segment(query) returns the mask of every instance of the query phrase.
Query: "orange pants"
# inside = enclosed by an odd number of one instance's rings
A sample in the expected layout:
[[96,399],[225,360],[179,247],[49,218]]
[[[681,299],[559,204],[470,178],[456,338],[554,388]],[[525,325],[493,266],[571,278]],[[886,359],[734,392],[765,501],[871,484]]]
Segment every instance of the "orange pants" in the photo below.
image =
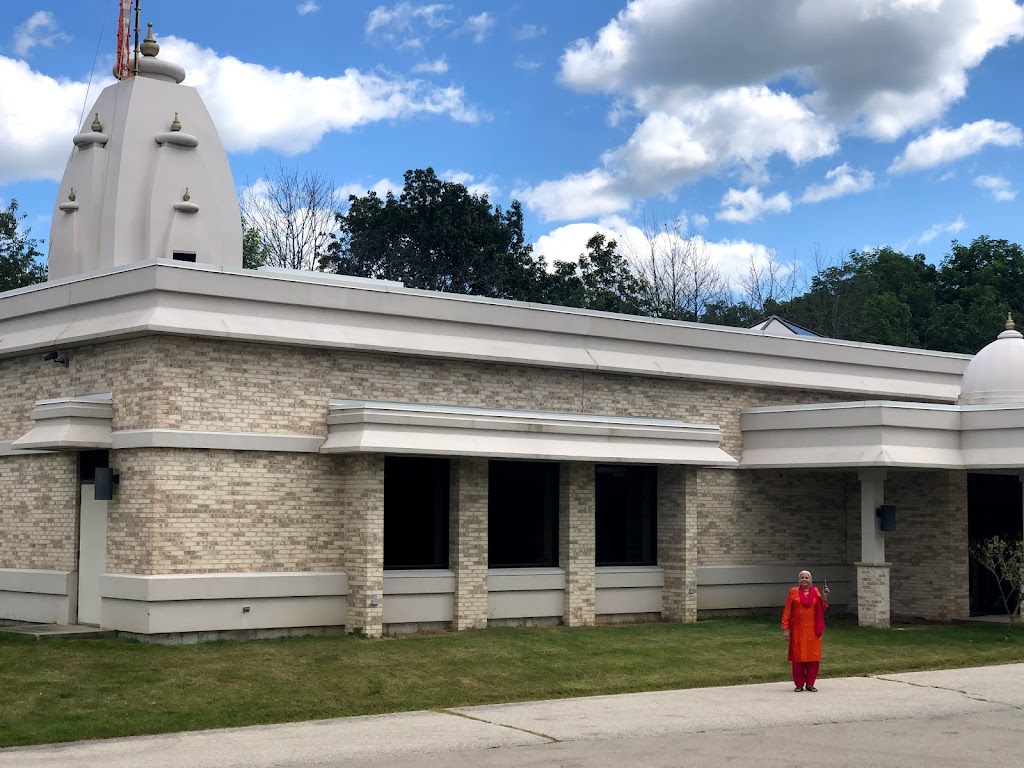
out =
[[801,687],[805,685],[809,687],[814,686],[819,670],[820,662],[792,662],[792,675],[794,683],[796,687]]

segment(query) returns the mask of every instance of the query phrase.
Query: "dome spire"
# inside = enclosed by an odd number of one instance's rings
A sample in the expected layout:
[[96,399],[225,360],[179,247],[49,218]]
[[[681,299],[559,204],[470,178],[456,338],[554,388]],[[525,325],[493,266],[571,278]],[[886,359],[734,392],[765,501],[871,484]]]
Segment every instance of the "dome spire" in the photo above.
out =
[[1007,321],[1005,325],[1005,330],[1011,331],[1015,329],[1015,324],[1012,318],[1012,313],[1008,312]]

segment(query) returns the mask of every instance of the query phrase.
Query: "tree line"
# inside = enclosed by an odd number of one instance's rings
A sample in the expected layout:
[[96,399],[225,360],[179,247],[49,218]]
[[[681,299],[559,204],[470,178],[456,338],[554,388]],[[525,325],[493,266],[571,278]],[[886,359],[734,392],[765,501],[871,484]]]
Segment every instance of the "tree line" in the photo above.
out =
[[[1024,311],[1024,250],[1016,243],[981,235],[965,245],[955,241],[939,264],[886,247],[829,257],[814,251],[808,276],[770,253],[750,260],[741,274],[727,280],[703,239],[688,236],[675,222],[641,221],[641,242],[621,243],[595,231],[576,261],[544,262],[524,236],[523,208],[515,200],[505,209],[459,183],[442,179],[430,168],[406,171],[401,192],[379,195],[373,190],[338,202],[332,181],[316,173],[304,174],[282,168],[254,194],[242,194],[244,267],[277,266],[401,281],[406,287],[747,328],[775,314],[825,337],[972,354],[991,341],[1002,328],[1008,313]],[[14,200],[0,211],[0,292],[46,279],[40,250]]]

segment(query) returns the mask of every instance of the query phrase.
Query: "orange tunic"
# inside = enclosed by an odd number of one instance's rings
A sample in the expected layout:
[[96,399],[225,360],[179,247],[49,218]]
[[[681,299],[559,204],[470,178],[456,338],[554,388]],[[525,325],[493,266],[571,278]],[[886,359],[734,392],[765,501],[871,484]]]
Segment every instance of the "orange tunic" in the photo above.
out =
[[[810,587],[817,597],[810,607],[805,607],[800,603],[800,587],[793,587],[789,593],[782,616],[782,628],[791,631],[787,660],[798,662],[820,662],[822,657],[822,638],[815,635],[816,602],[822,599],[816,587]],[[823,607],[827,610],[827,604]]]

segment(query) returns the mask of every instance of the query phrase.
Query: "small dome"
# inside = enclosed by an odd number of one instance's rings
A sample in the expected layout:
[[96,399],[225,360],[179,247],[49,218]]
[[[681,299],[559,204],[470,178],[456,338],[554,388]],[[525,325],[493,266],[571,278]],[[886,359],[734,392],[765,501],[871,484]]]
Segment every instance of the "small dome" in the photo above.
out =
[[1003,403],[1024,403],[1024,335],[1015,330],[1013,320],[1009,318],[1004,332],[1000,333],[997,339],[978,352],[968,365],[962,380],[959,401],[960,405],[973,405]]

